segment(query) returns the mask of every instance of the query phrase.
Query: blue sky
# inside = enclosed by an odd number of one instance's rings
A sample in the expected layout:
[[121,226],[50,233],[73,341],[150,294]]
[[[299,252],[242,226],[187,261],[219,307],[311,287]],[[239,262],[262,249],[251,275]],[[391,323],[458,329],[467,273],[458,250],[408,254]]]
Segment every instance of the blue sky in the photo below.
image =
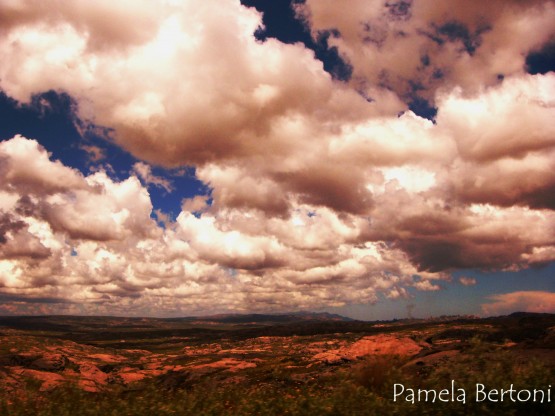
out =
[[[374,305],[351,305],[333,309],[334,312],[355,318],[365,320],[370,318],[378,320],[401,319],[411,317],[425,318],[446,315],[470,315],[474,316],[501,315],[510,313],[520,310],[519,306],[524,309],[525,304],[514,302],[506,302],[502,303],[490,313],[483,311],[482,305],[495,303],[490,297],[528,291],[543,292],[553,292],[554,287],[553,278],[555,271],[555,265],[551,265],[537,269],[529,269],[517,272],[494,272],[486,273],[474,270],[466,270],[453,273],[455,283],[446,283],[441,291],[426,292],[411,290],[411,297],[403,300],[393,300],[385,299]],[[456,280],[462,276],[471,277],[476,280],[476,284],[468,286],[457,284]]]
[[0,6],[0,20],[7,27],[0,36],[0,128],[0,293],[2,314],[60,313],[173,316],[227,312],[277,312],[320,309],[362,319],[384,319],[458,314],[493,315],[518,311],[555,312],[555,235],[553,95],[555,91],[553,8],[551,1],[492,3],[454,1],[449,7],[424,0],[368,3],[354,0],[347,10],[332,2],[303,1],[182,1],[123,3],[72,1],[51,10],[29,0]]

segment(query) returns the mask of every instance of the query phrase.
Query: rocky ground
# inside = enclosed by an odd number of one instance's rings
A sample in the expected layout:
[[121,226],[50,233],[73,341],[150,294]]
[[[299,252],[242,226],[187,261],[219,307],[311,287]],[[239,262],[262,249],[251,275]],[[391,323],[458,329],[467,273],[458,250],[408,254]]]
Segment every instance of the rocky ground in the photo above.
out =
[[[18,328],[0,327],[0,392],[6,398],[19,395],[32,385],[44,393],[63,386],[72,385],[89,392],[102,392],[116,387],[131,389],[138,388],[145,383],[157,383],[165,389],[185,388],[209,379],[218,384],[230,383],[252,385],[270,382],[277,372],[287,372],[291,380],[300,384],[313,383],[337,371],[353,372],[361,362],[377,356],[394,357],[401,360],[404,370],[418,374],[428,374],[436,368],[445,367],[465,354],[469,344],[479,335],[497,349],[513,354],[515,362],[529,360],[532,356],[548,366],[555,366],[555,318],[551,316],[531,319],[528,315],[504,324],[480,320],[429,321],[382,324],[370,324],[366,327],[355,326],[342,328],[341,332],[304,335],[268,336],[222,336],[218,340],[211,339],[206,342],[194,337],[167,336],[154,343],[152,334],[146,334],[145,348],[128,347],[124,332],[119,333],[120,340],[99,330],[96,339],[78,342],[67,339],[73,333]],[[271,332],[272,326],[261,325],[265,332]],[[291,332],[307,332],[305,328]],[[275,332],[284,332],[281,325]],[[109,338],[109,343],[104,341],[103,336]]]

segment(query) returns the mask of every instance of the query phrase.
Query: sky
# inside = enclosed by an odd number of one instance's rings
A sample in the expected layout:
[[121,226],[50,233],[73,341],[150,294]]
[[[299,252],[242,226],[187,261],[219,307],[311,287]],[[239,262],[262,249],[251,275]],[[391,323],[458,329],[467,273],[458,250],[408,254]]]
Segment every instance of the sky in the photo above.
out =
[[235,313],[326,311],[368,320],[460,314],[487,316],[523,311],[555,313],[555,2],[551,0],[453,0],[449,1],[285,0],[70,0],[66,1],[0,0],[0,314],[72,314],[142,316],[181,316]]

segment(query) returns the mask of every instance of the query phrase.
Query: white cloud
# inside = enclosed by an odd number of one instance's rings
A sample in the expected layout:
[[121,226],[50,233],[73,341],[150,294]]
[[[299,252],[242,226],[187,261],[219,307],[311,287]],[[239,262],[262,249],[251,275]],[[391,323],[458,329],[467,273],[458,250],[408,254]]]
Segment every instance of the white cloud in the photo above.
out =
[[485,85],[494,85],[499,82],[499,76],[521,75],[525,68],[525,56],[554,37],[555,31],[552,22],[555,17],[555,6],[549,0],[529,1],[510,0],[485,2],[478,0],[454,0],[447,2],[424,0],[389,2],[368,2],[364,0],[349,0],[348,5],[330,0],[308,0],[296,6],[298,14],[304,17],[314,37],[331,30],[334,34],[327,39],[330,45],[338,48],[340,54],[353,68],[352,85],[358,88],[366,89],[369,96],[380,100],[379,86],[386,86],[408,101],[416,96],[433,100],[436,91],[448,90],[458,85],[469,93],[474,93]]
[[[403,252],[379,242],[360,245],[356,241],[364,221],[354,216],[343,218],[331,209],[294,203],[297,215],[287,217],[268,217],[262,210],[215,208],[206,205],[206,197],[196,199],[202,203],[199,216],[183,211],[173,223],[167,217],[165,227],[161,228],[151,219],[152,205],[146,189],[134,176],[117,183],[100,171],[87,176],[50,159],[37,142],[18,136],[2,143],[0,157],[8,168],[0,172],[5,186],[1,220],[0,283],[4,296],[15,299],[20,311],[29,310],[25,299],[46,299],[42,312],[100,313],[107,310],[123,314],[193,312],[212,308],[216,299],[221,310],[281,310],[342,305],[353,302],[374,302],[379,292],[404,291],[399,285],[410,284],[417,271]],[[41,174],[53,181],[59,171],[73,180],[60,185],[34,186],[34,170],[23,180],[11,172],[22,148],[28,159],[40,162]],[[428,274],[432,278],[443,279],[441,274]],[[150,309],[153,304],[159,305],[159,309]]]
[[482,305],[482,310],[485,315],[501,315],[519,311],[524,312],[551,313],[555,313],[555,293],[543,291],[520,291],[493,295],[488,298],[492,301]]
[[[110,128],[110,139],[140,159],[132,168],[135,175],[117,183],[100,170],[87,176],[51,158],[35,141],[18,136],[0,144],[0,206],[2,210],[0,277],[4,294],[65,299],[95,310],[142,311],[199,310],[217,303],[224,309],[294,309],[376,301],[379,293],[392,298],[405,296],[407,287],[435,291],[455,268],[516,269],[555,261],[554,215],[555,113],[555,74],[528,76],[523,69],[523,56],[550,37],[554,10],[551,2],[482,2],[443,4],[428,1],[412,2],[411,18],[405,20],[400,2],[393,9],[353,0],[349,9],[328,1],[305,3],[313,32],[335,26],[342,34],[329,40],[354,66],[354,78],[350,84],[335,82],[303,44],[286,45],[276,40],[257,41],[253,33],[262,22],[259,14],[235,1],[114,2],[77,0],[46,6],[37,0],[23,0],[0,5],[0,87],[4,93],[24,104],[35,94],[51,90],[68,93],[76,102],[76,115],[85,126]],[[152,173],[151,164],[168,167],[194,166],[197,178],[210,188],[209,195],[184,199],[176,222],[158,212],[163,228],[151,218],[153,208],[147,188],[149,184],[176,193],[168,179]],[[439,111],[435,124],[405,110],[409,81],[422,82],[424,98],[434,98]],[[368,102],[354,90],[368,86],[376,101]],[[104,156],[97,148],[82,146],[96,163]],[[444,77],[430,79],[431,69],[442,69]],[[441,42],[431,39],[430,29],[439,33]],[[425,54],[431,67],[420,69]],[[502,82],[496,78],[501,68],[506,76]],[[483,21],[492,27],[480,32]]]

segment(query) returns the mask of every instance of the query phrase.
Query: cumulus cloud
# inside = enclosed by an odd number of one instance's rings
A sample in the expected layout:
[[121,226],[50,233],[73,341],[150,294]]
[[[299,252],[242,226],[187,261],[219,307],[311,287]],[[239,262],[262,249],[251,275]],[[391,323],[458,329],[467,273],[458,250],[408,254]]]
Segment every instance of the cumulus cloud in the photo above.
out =
[[[350,8],[338,7],[335,1],[308,2],[298,7],[315,36],[334,28],[329,40],[355,68],[350,83],[335,82],[303,44],[286,45],[273,38],[260,43],[253,34],[262,23],[260,14],[236,1],[179,1],[118,3],[77,0],[45,6],[37,0],[20,0],[0,5],[0,89],[23,104],[49,89],[70,94],[81,127],[105,130],[107,138],[139,158],[128,178],[117,182],[101,169],[87,176],[53,159],[36,141],[17,136],[0,144],[0,285],[4,294],[33,298],[67,299],[75,307],[130,313],[179,310],[200,311],[215,303],[228,310],[293,309],[373,302],[385,296],[393,299],[407,297],[407,288],[438,290],[454,269],[514,270],[555,261],[554,167],[555,159],[555,74],[531,75],[524,73],[524,55],[542,45],[552,34],[552,2],[454,2],[449,5],[430,1],[364,2],[353,0]],[[196,177],[208,187],[206,194],[185,199],[175,222],[153,206],[147,188],[154,185],[168,192],[179,192],[165,177],[154,174],[151,167],[194,166]],[[439,111],[434,123],[406,110],[405,102],[416,95],[433,100]],[[103,161],[104,153],[94,146],[82,145],[93,164]],[[153,211],[162,225],[151,218]]]
[[41,243],[40,239],[28,231],[28,224],[23,221],[16,219],[8,213],[3,213],[0,218],[0,259],[26,258],[32,260],[43,259],[50,256],[51,251]]
[[83,0],[57,3],[56,7],[45,7],[35,0],[24,0],[3,6],[2,19],[10,22],[3,27],[0,49],[6,61],[0,70],[0,86],[6,93],[22,102],[28,102],[32,95],[47,90],[64,90],[79,103],[78,113],[82,120],[112,128],[116,142],[141,158],[164,165],[194,164],[217,159],[230,159],[237,155],[266,152],[270,147],[281,153],[287,152],[276,131],[283,123],[294,122],[296,114],[321,112],[332,117],[327,107],[339,108],[349,103],[342,113],[364,112],[364,100],[351,91],[334,88],[330,77],[311,53],[300,45],[285,45],[273,39],[260,44],[252,35],[261,24],[261,17],[256,11],[241,6],[239,1],[166,1],[154,4],[148,1],[133,2],[131,15],[122,16],[124,4],[114,5],[109,1],[95,2],[94,6]]
[[[22,189],[30,195],[41,194],[50,194],[70,189],[81,189],[87,186],[84,179],[73,170],[63,165],[59,162],[50,162],[48,152],[35,141],[30,141],[20,136],[16,136],[9,142],[0,142],[0,173],[4,179],[0,184],[0,189],[7,191],[17,188]],[[43,175],[47,169],[49,174]]]
[[348,5],[330,0],[309,0],[296,6],[297,12],[307,23],[315,39],[329,33],[328,44],[338,48],[340,55],[354,68],[351,82],[372,97],[381,85],[394,91],[407,102],[417,97],[433,100],[436,91],[457,86],[471,93],[485,85],[494,85],[503,77],[524,73],[526,55],[552,40],[555,33],[552,22],[555,17],[555,5],[549,0],[520,1],[516,0],[500,0],[485,2],[477,0],[459,0],[439,3],[432,0],[408,0],[367,2],[363,0],[348,0]]
[[[99,313],[110,310],[122,313],[169,313],[176,310],[196,311],[209,309],[216,298],[224,310],[261,310],[343,305],[348,302],[375,302],[380,294],[406,293],[403,286],[413,284],[413,276],[420,274],[422,279],[442,279],[442,274],[419,273],[403,251],[379,242],[356,243],[363,221],[355,216],[342,217],[332,209],[296,203],[294,213],[287,217],[269,217],[260,209],[213,208],[207,204],[207,197],[196,197],[184,203],[184,209],[174,223],[167,217],[163,228],[150,218],[153,208],[145,187],[133,176],[118,183],[100,171],[87,176],[52,159],[36,141],[17,136],[2,143],[0,156],[9,169],[2,170],[1,236],[0,243],[0,287],[8,302],[23,311],[32,303],[44,303],[44,312]],[[20,149],[25,149],[26,158],[40,162],[41,174],[54,180],[60,170],[74,181],[43,187],[28,186],[36,181],[32,168],[24,181],[13,174]],[[57,299],[57,302],[42,302],[41,299]]]
[[207,210],[209,206],[208,201],[209,197],[205,195],[198,195],[191,198],[187,198],[182,201],[182,211],[189,212],[202,212]]
[[492,302],[482,305],[482,310],[485,315],[498,315],[507,314],[518,311],[525,312],[548,313],[555,313],[555,293],[543,291],[520,291],[493,295],[489,297]]

